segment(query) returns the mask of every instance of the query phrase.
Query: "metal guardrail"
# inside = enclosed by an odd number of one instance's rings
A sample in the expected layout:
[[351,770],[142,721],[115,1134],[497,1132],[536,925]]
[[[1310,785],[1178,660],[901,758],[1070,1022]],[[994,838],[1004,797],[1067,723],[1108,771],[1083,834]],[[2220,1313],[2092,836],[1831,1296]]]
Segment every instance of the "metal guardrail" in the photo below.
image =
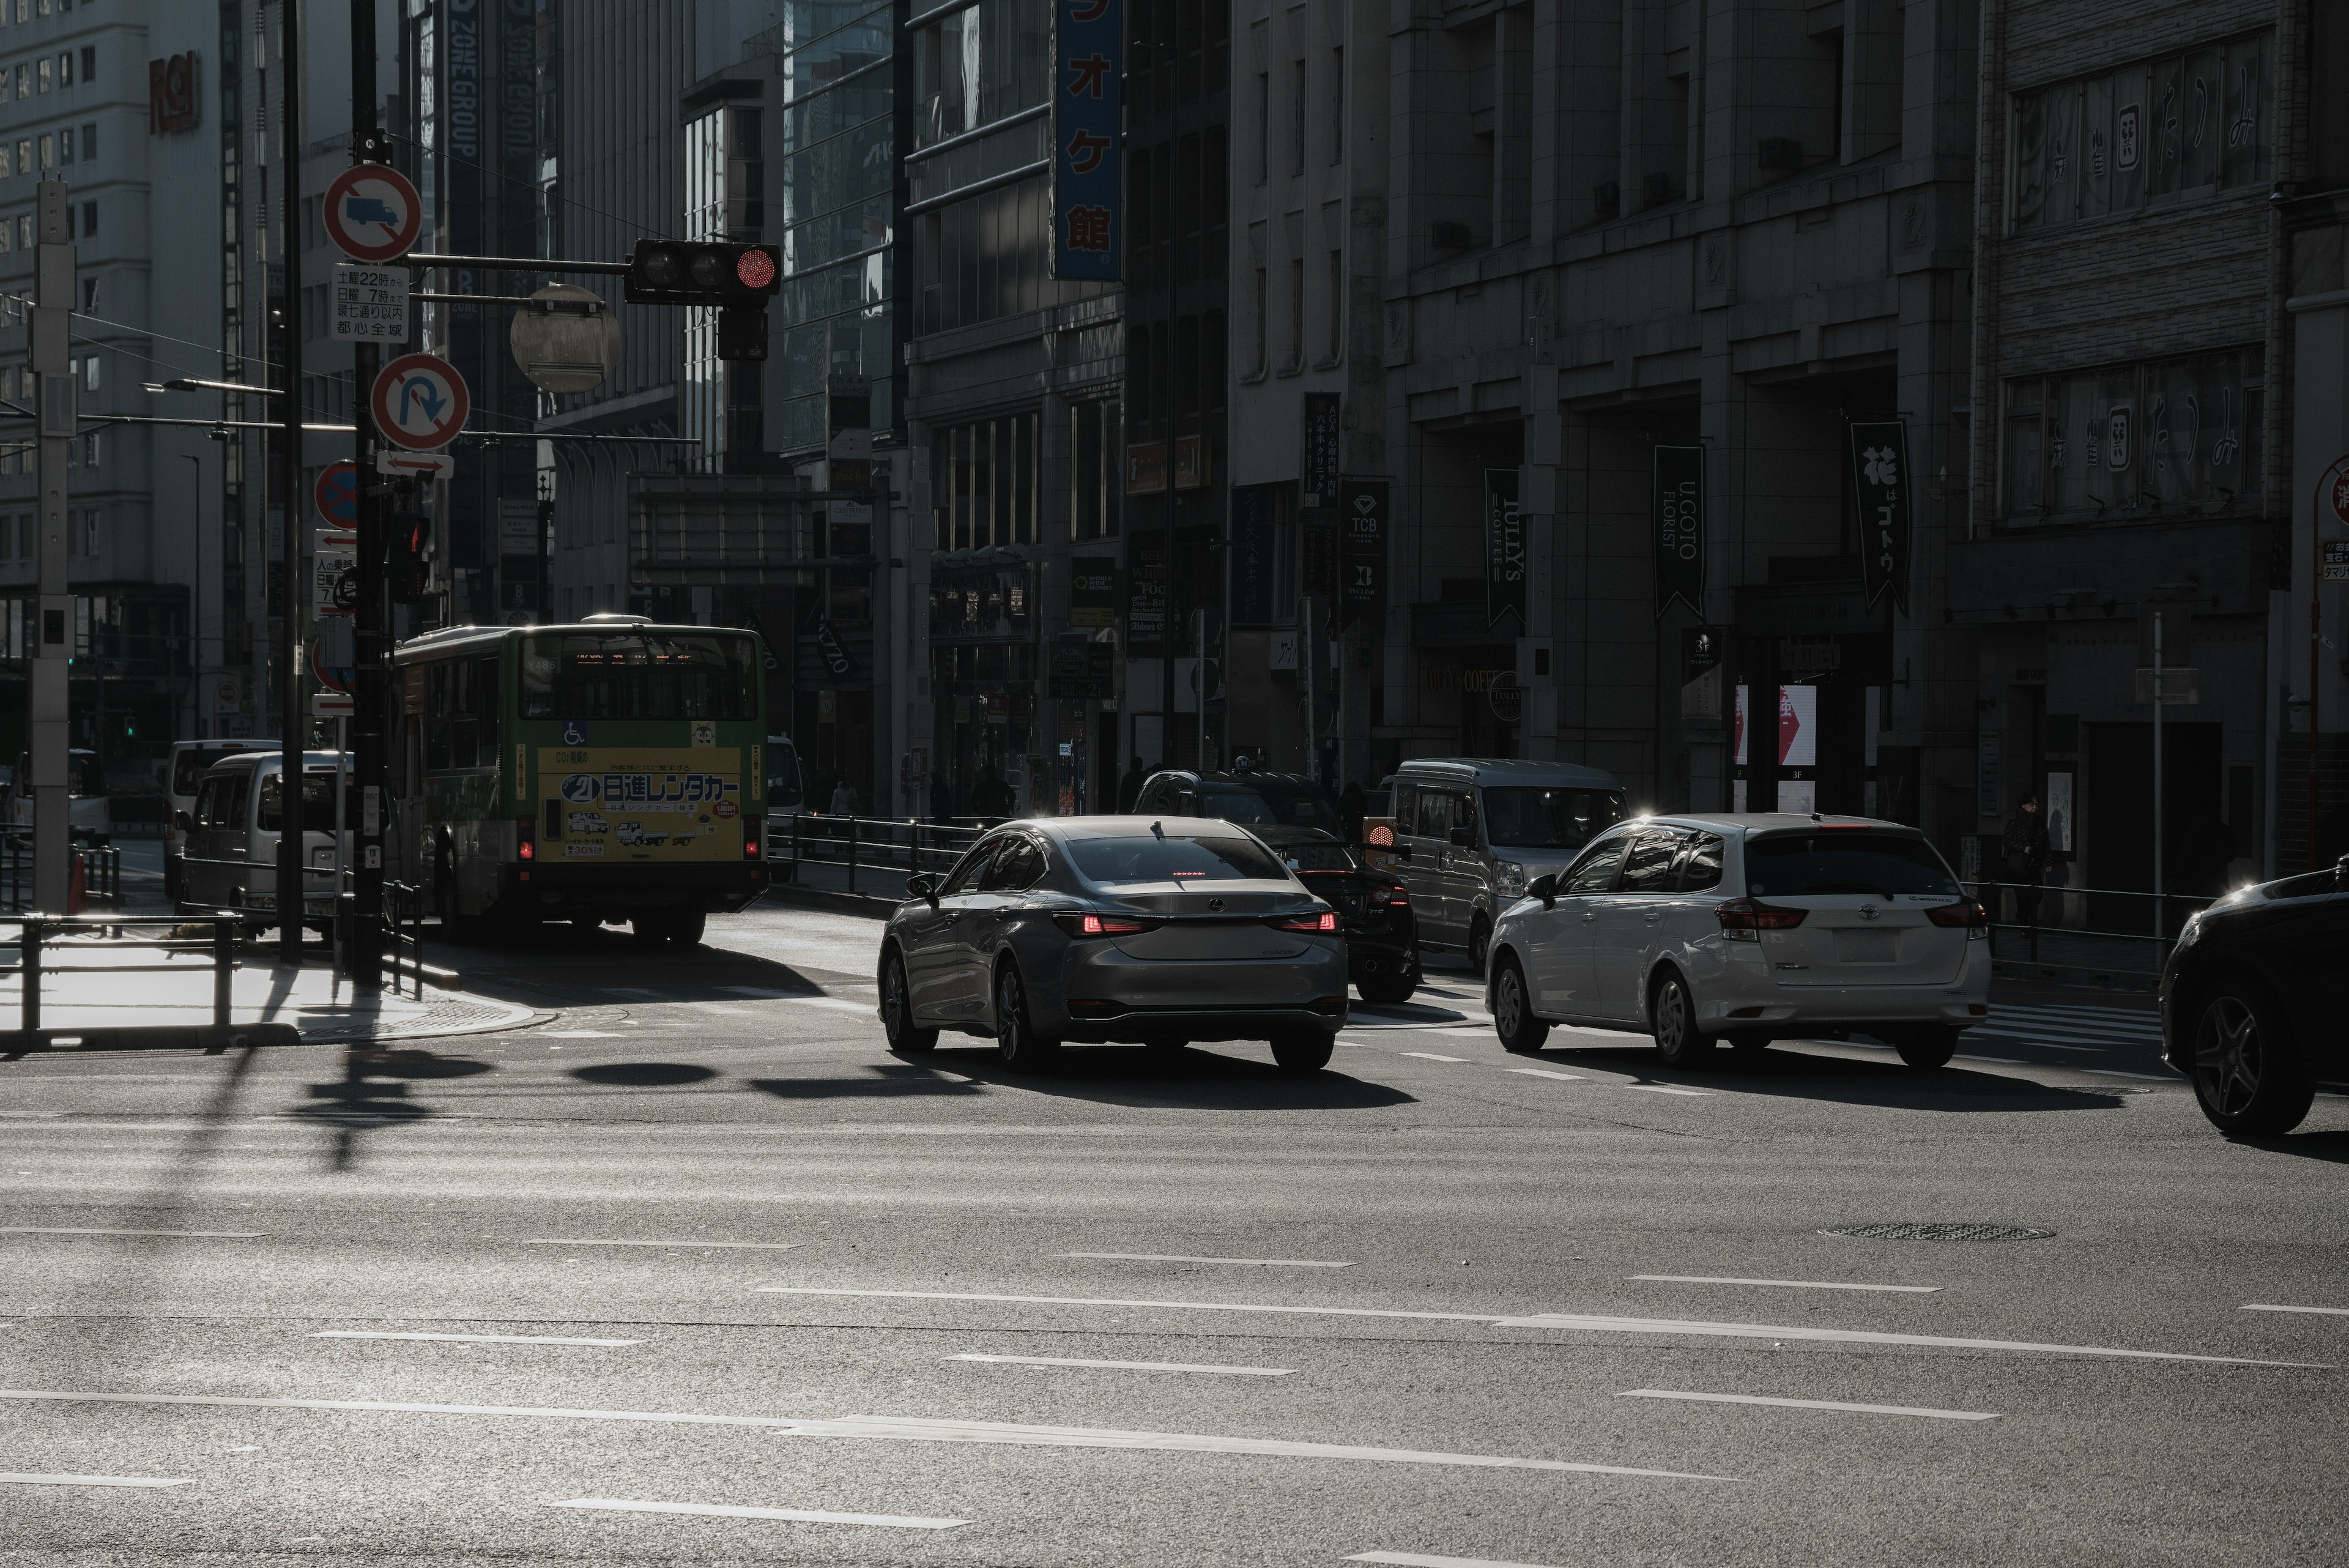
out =
[[423,927],[426,901],[421,886],[386,881],[383,886],[387,949],[385,956],[392,993],[398,995],[403,972],[413,980],[416,998],[423,999],[425,972]]
[[[29,910],[34,899],[33,841],[29,828],[12,826],[0,833],[0,909]],[[103,846],[88,845],[73,848],[69,854],[82,865],[85,898],[119,901],[121,883],[120,849],[111,844]]]
[[[1992,912],[1992,958],[2027,961],[2049,969],[2090,971],[2151,980],[2158,978],[2185,919],[2215,902],[2213,896],[1974,879],[1963,885]],[[2108,919],[2116,904],[2143,908],[2142,920],[2134,930],[2091,925],[2087,921],[2100,915]],[[1999,953],[2000,934],[2024,943],[2024,954]],[[2000,919],[2011,906],[2019,913],[2027,896],[2034,894],[2029,919]],[[2127,961],[2149,955],[2150,968],[2139,968]],[[2052,950],[2042,954],[2043,940]]]
[[856,893],[859,872],[913,873],[949,868],[979,836],[1002,819],[925,820],[918,818],[897,819],[794,814],[784,834],[770,834],[767,847],[770,867],[788,867],[790,879],[796,881],[803,867],[844,867],[850,893]]
[[[87,947],[88,943],[59,944],[58,936],[85,931],[116,934],[129,928],[162,927],[167,934],[160,940],[137,941],[138,946],[169,952],[208,952],[212,960],[213,1025],[225,1028],[230,1022],[233,972],[240,966],[234,935],[240,920],[223,917],[192,919],[181,916],[65,916],[30,915],[16,919],[0,917],[0,923],[19,925],[20,1029],[27,1040],[42,1029],[42,985],[46,976],[71,973],[124,974],[191,972],[187,964],[59,964],[49,961],[47,954],[57,946]],[[173,929],[202,923],[212,927],[209,940],[170,936]]]

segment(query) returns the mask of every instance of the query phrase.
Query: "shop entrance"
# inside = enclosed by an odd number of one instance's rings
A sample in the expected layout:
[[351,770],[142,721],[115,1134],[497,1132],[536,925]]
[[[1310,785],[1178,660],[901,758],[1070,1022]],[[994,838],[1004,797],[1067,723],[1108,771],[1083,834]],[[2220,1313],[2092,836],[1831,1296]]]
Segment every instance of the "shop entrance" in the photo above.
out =
[[[2139,891],[2152,890],[2154,827],[2152,724],[2148,721],[2087,723],[2087,769],[2078,827],[2089,888]],[[2232,836],[2224,819],[2221,723],[2172,722],[2166,718],[2163,726],[2164,880],[2167,891],[2210,896],[2223,890],[2227,864],[2234,856]],[[2087,914],[2091,929],[2151,930],[2151,912],[2145,899],[2091,898]],[[2171,909],[2168,929],[2175,932],[2189,909]]]

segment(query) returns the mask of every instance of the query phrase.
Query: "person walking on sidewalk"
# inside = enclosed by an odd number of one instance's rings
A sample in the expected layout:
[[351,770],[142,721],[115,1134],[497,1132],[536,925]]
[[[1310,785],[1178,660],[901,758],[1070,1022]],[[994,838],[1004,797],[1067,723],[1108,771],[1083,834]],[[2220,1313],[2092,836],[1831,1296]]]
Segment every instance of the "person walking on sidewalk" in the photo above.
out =
[[2024,796],[2004,826],[2002,844],[2008,880],[2017,884],[2016,902],[2018,920],[2031,929],[2034,952],[2038,911],[2050,856],[2049,838],[2035,794]]

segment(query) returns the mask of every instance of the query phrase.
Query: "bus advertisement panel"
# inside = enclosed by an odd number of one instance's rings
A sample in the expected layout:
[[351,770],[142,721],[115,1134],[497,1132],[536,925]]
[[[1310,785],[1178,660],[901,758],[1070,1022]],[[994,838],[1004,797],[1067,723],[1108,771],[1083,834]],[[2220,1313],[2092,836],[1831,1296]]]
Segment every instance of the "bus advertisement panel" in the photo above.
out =
[[560,837],[562,858],[622,861],[740,861],[745,826],[738,752],[542,747],[537,766],[549,838]]

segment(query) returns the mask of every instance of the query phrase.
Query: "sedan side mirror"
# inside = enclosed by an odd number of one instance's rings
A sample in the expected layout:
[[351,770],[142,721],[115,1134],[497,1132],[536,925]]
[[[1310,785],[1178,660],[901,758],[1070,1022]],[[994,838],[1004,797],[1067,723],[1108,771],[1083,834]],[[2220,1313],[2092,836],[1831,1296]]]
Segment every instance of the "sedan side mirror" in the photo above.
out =
[[1475,834],[1471,828],[1455,826],[1449,831],[1449,842],[1454,846],[1465,848],[1475,848]]
[[1555,874],[1546,874],[1535,878],[1526,888],[1526,896],[1539,899],[1546,909],[1554,908],[1557,893],[1557,879]]
[[934,909],[937,907],[936,878],[930,873],[916,873],[907,877],[905,887],[907,897],[922,898]]

